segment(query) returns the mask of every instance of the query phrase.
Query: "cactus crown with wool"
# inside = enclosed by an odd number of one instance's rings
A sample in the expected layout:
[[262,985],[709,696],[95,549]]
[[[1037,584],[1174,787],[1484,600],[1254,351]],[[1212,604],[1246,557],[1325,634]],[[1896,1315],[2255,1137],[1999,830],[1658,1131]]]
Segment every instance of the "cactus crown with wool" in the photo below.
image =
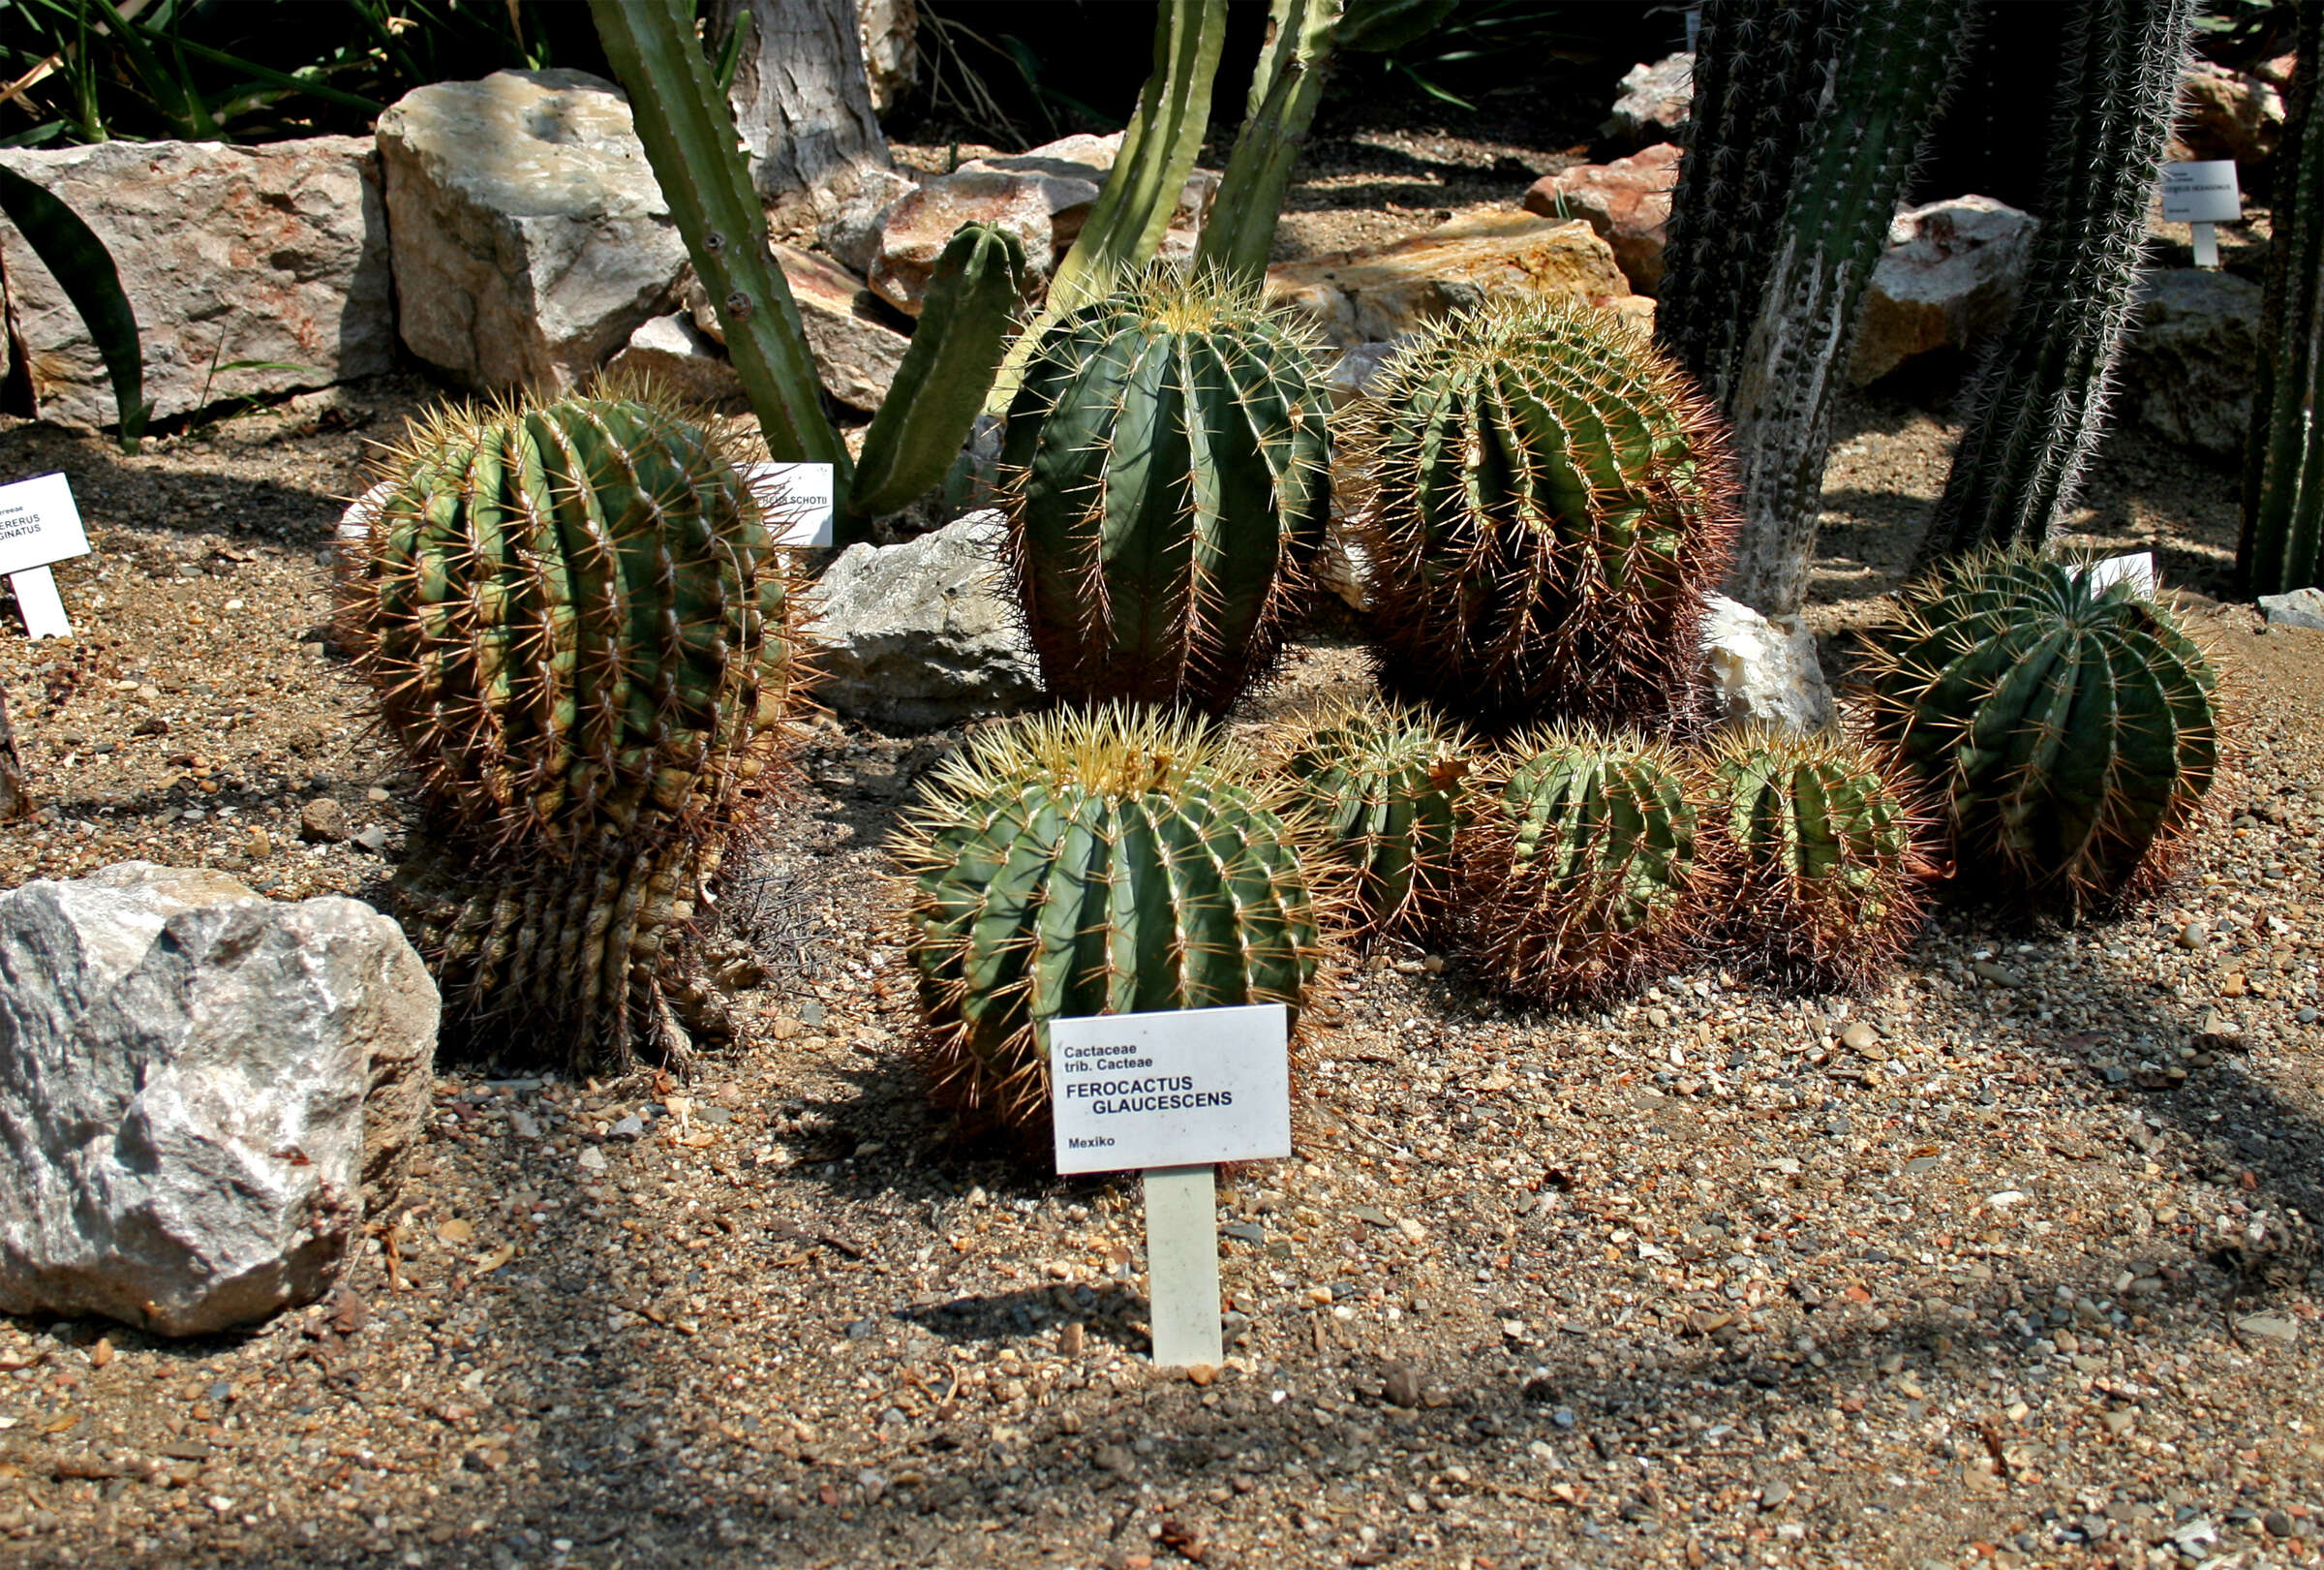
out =
[[1307,724],[1286,743],[1280,767],[1288,791],[1328,832],[1331,855],[1354,875],[1354,918],[1362,937],[1424,927],[1441,913],[1450,890],[1455,828],[1461,811],[1468,744],[1458,729],[1419,709],[1369,702],[1329,712]]
[[1054,1018],[1285,1001],[1296,1017],[1321,958],[1321,917],[1307,864],[1317,839],[1311,825],[1270,808],[1254,766],[1191,720],[1111,706],[1022,719],[984,732],[937,771],[893,848],[905,880],[910,952],[918,971],[932,1072],[939,1098],[970,1115],[1020,1130],[1041,1127],[1050,1114],[1044,1023]]
[[1244,286],[1156,269],[1068,314],[1042,332],[1009,412],[1002,459],[1014,570],[1025,622],[1049,688],[1071,702],[1112,699],[1171,704],[1220,714],[1273,668],[1286,620],[1306,595],[1329,504],[1325,400],[1304,331]]
[[1709,755],[1709,840],[1728,886],[1723,901],[1725,936],[1747,965],[1785,984],[1851,991],[1887,970],[1916,931],[1925,908],[1920,889],[1931,871],[1918,846],[1924,830],[1903,785],[1881,755],[1842,734],[1756,729],[1723,737]]
[[2215,777],[2218,754],[2217,679],[2210,662],[2167,609],[2123,583],[2094,591],[2087,570],[2021,550],[1950,562],[1902,591],[1894,619],[1871,637],[1868,679],[1876,730],[1942,798],[1961,867],[2013,887],[2078,905],[2125,893],[2162,872],[2162,853],[2189,828]]
[[1466,858],[1469,886],[1465,911],[1474,944],[1488,972],[1514,993],[1556,1000],[1606,997],[1665,961],[1693,929],[1698,882],[1699,807],[1685,761],[1674,750],[1633,734],[1579,728],[1520,735],[1488,768]]
[[1368,478],[1353,530],[1370,561],[1375,610],[1372,639],[1382,683],[1394,696],[1428,701],[1497,729],[1541,720],[1664,724],[1693,709],[1704,596],[1725,571],[1732,535],[1731,482],[1715,416],[1643,334],[1610,315],[1558,301],[1488,306],[1425,328],[1392,357],[1352,416],[1345,441],[1350,468]]

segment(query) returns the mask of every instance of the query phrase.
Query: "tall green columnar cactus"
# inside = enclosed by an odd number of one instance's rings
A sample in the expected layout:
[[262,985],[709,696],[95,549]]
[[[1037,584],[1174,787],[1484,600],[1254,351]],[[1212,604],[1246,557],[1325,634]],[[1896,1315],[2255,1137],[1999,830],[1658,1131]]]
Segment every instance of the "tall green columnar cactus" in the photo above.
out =
[[2045,540],[2063,525],[2103,430],[2114,365],[2131,316],[2149,212],[2197,0],[2080,0],[2068,32],[2039,223],[2020,297],[1972,385],[1970,416],[1919,553],[1922,564],[1994,545]]
[[[1900,197],[1961,51],[1972,0],[1859,0],[1849,10],[1832,85],[1831,108],[1820,112],[1797,167],[1765,276],[1725,397],[1742,486],[1742,521],[1726,591],[1768,616],[1795,615],[1806,595],[1831,425],[1861,303]],[[1754,221],[1744,211],[1712,209],[1694,219],[1740,228]]]
[[1342,16],[1342,0],[1274,0],[1265,40],[1252,81],[1245,114],[1198,244],[1197,264],[1256,282],[1264,278],[1290,179],[1320,103],[1328,62]]
[[1896,616],[1870,640],[1867,681],[1876,729],[1942,803],[1963,877],[2072,907],[2109,902],[2158,881],[2215,780],[2219,746],[2215,676],[2210,662],[2168,610],[2121,584],[2094,593],[2086,570],[2020,550],[1949,561],[1902,592]]
[[1256,291],[1158,270],[1064,317],[1040,336],[1009,414],[1001,462],[1015,576],[1028,631],[1049,689],[1073,702],[1116,698],[1221,713],[1272,670],[1288,618],[1308,592],[1329,507],[1325,401],[1307,337],[1292,319],[1264,308]]
[[1255,767],[1199,721],[1111,707],[1023,719],[983,733],[938,770],[893,847],[903,877],[908,946],[919,979],[931,1076],[938,1099],[974,1118],[1030,1132],[1048,1124],[1050,1096],[1044,1026],[1054,1018],[1286,1002],[1296,1020],[1323,955],[1322,919],[1308,870],[1314,827],[1271,810]]
[[2245,522],[2237,568],[2248,594],[2270,594],[2324,584],[2324,99],[2316,80],[2324,66],[2324,0],[2303,0],[2298,15],[2298,66],[2277,165],[2278,196],[2245,480]]
[[575,398],[439,415],[384,464],[385,489],[338,580],[338,622],[385,726],[420,777],[427,806],[397,898],[442,982],[455,1031],[546,1045],[587,1069],[626,1064],[638,1044],[663,1034],[663,1003],[688,995],[676,939],[709,872],[774,763],[781,720],[805,678],[797,657],[797,595],[778,560],[763,512],[720,442],[663,408],[629,400]]
[[1731,486],[1717,417],[1643,335],[1611,316],[1558,302],[1488,308],[1425,327],[1393,356],[1342,428],[1347,468],[1367,477],[1347,525],[1370,564],[1374,611],[1369,635],[1384,689],[1498,730],[1542,720],[1635,722],[1662,728],[1693,712],[1705,592],[1724,572],[1732,526]]

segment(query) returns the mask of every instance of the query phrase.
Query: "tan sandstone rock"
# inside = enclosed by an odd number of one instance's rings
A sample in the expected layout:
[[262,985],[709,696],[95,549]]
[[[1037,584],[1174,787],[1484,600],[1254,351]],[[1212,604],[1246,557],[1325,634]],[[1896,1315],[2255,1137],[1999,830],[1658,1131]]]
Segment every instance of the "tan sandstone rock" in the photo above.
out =
[[1638,294],[1656,295],[1665,270],[1666,231],[1682,151],[1675,143],[1661,142],[1606,165],[1580,165],[1542,178],[1529,189],[1523,200],[1525,210],[1547,218],[1582,218],[1611,245],[1617,264]]

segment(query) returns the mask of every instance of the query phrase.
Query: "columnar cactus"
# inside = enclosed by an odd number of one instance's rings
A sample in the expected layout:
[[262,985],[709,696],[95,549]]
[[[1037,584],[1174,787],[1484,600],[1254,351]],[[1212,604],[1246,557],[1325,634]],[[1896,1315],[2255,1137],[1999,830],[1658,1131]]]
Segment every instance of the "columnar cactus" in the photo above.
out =
[[1369,703],[1343,708],[1317,718],[1292,736],[1284,746],[1280,771],[1290,796],[1327,831],[1330,855],[1355,878],[1353,915],[1359,937],[1426,930],[1444,914],[1452,873],[1454,840],[1468,769],[1467,741],[1456,728],[1421,710]]
[[1523,735],[1488,766],[1476,793],[1473,823],[1464,851],[1464,931],[1483,971],[1514,994],[1553,1001],[1602,1000],[1627,989],[1670,961],[1699,927],[1698,908],[1707,879],[1699,856],[1700,798],[1686,761],[1669,747],[1631,734],[1579,729]]
[[1949,562],[1903,591],[1895,617],[1870,640],[1868,684],[1876,731],[1942,801],[1962,876],[2074,907],[2112,900],[2160,879],[2171,848],[2194,822],[2218,762],[2217,682],[2210,661],[2169,611],[2123,583],[2094,592],[2087,571],[2022,551]]
[[1430,703],[1496,730],[1546,719],[1666,725],[1694,708],[1704,596],[1724,574],[1732,529],[1731,485],[1716,417],[1641,333],[1608,315],[1559,302],[1488,307],[1423,329],[1392,357],[1350,418],[1344,439],[1349,467],[1368,478],[1350,529],[1370,562],[1375,611],[1370,637],[1382,684],[1395,697]]
[[1783,984],[1821,991],[1857,991],[1888,971],[1915,934],[1924,914],[1923,885],[1934,870],[1920,847],[1925,832],[1902,777],[1881,754],[1843,734],[1769,730],[1731,733],[1718,741],[1707,758],[1706,856],[1718,870],[1723,890],[1720,935],[1742,966]]
[[1028,1133],[1048,1124],[1050,1098],[1044,1025],[1053,1018],[1284,1001],[1298,1017],[1322,955],[1322,916],[1309,867],[1318,849],[1313,825],[1272,810],[1256,766],[1193,719],[1109,706],[1023,719],[984,732],[936,772],[893,847],[904,880],[909,950],[918,973],[931,1075],[939,1100],[976,1119]]
[[1288,617],[1307,595],[1328,508],[1324,394],[1304,332],[1244,287],[1156,271],[1063,317],[1039,337],[1008,417],[1001,461],[1015,575],[1028,631],[1049,688],[1071,702],[1121,699],[1221,713],[1272,669]]

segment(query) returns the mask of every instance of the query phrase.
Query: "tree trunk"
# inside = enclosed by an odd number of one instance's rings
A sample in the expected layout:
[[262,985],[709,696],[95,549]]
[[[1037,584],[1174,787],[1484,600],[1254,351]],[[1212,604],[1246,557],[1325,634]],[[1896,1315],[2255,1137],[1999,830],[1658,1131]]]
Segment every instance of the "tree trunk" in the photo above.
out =
[[0,822],[6,822],[32,816],[35,808],[16,751],[4,692],[0,692]]
[[757,189],[778,231],[798,231],[829,217],[863,188],[867,171],[889,169],[888,148],[873,110],[855,0],[713,0],[709,36],[722,42],[742,28],[729,98]]

